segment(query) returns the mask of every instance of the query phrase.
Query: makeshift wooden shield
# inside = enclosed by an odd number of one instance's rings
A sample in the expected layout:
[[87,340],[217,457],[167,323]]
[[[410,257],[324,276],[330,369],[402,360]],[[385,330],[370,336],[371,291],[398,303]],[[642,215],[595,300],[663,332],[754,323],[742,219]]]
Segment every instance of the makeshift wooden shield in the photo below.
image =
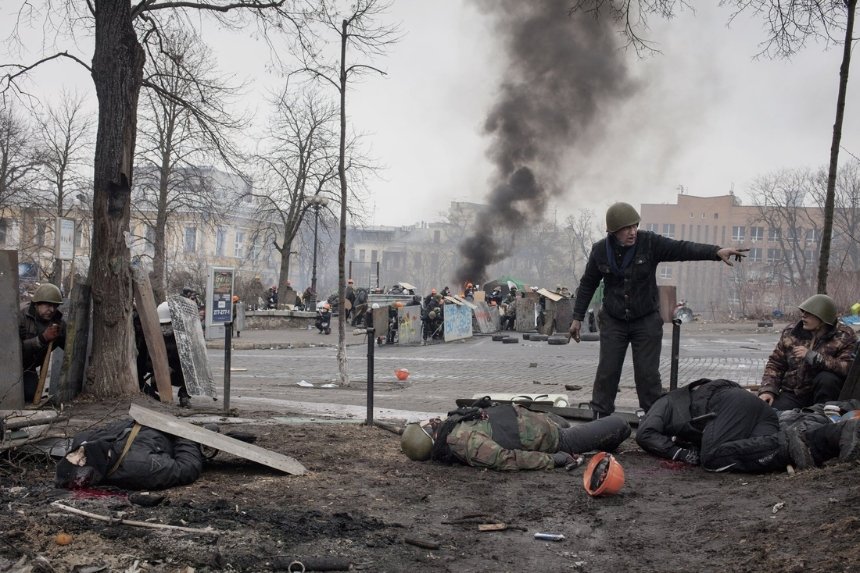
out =
[[380,305],[380,308],[372,309],[372,317],[375,336],[386,336],[388,332],[389,315],[389,307]]
[[295,459],[206,429],[177,419],[173,416],[145,408],[136,404],[132,404],[128,414],[138,423],[172,435],[178,436],[201,444],[293,475],[303,475],[307,469]]
[[535,308],[539,299],[536,294],[529,293],[526,297],[521,297],[516,299],[516,309],[515,330],[521,332],[526,332],[535,330],[536,319]]
[[472,310],[466,305],[460,306],[453,304],[446,304],[443,311],[444,339],[446,341],[468,338],[472,336]]
[[417,305],[403,307],[398,310],[398,344],[403,345],[407,345],[412,344],[417,345],[422,343],[422,334],[421,307]]
[[496,306],[489,307],[486,302],[482,301],[476,304],[476,307],[473,311],[475,317],[479,332],[486,334],[499,331],[500,326],[500,319],[498,310]]
[[200,320],[198,308],[190,299],[176,295],[168,298],[168,305],[170,313],[186,387],[190,395],[205,395],[217,398],[216,391],[206,351],[206,344]]
[[569,298],[565,298],[554,303],[553,302],[555,323],[554,330],[559,333],[566,333],[569,331],[572,320],[574,300]]
[[4,250],[0,252],[0,332],[7,334],[0,338],[0,360],[4,366],[0,371],[0,409],[19,409],[24,407],[24,394],[22,380],[22,366],[21,343],[18,334],[18,319],[19,313],[18,294],[18,264],[17,251]]

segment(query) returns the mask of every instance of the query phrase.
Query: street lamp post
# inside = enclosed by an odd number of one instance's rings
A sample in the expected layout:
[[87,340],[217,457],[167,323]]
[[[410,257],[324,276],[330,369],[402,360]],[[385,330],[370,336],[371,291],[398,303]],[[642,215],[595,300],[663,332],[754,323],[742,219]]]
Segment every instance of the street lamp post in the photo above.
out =
[[315,215],[314,226],[314,240],[312,266],[311,291],[310,301],[306,304],[306,308],[309,307],[311,311],[316,311],[317,287],[317,261],[318,239],[318,224],[320,208],[325,207],[329,200],[318,195],[315,195],[306,201],[314,211]]

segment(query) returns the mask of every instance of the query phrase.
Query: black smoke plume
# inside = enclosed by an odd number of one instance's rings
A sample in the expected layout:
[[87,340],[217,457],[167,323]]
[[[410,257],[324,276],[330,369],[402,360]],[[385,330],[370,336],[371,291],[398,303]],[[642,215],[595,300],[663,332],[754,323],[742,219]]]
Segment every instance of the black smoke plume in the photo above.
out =
[[457,283],[486,281],[486,267],[507,257],[508,253],[500,240],[509,245],[516,230],[541,222],[551,196],[564,193],[559,182],[561,161],[575,150],[577,156],[587,156],[587,139],[599,136],[600,117],[611,112],[613,103],[632,94],[634,86],[629,76],[612,18],[582,13],[569,15],[569,0],[474,0],[475,5],[492,20],[507,57],[507,64],[497,100],[484,123],[484,131],[492,139],[488,155],[495,165],[485,209],[479,215],[472,235],[458,246],[463,260],[454,277]]

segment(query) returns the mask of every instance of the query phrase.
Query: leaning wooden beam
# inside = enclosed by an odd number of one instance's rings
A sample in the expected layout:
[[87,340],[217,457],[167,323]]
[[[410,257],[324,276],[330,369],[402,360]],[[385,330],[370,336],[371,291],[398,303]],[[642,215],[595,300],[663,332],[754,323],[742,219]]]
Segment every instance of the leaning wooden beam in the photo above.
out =
[[117,524],[158,529],[166,529],[201,534],[212,534],[219,535],[223,533],[208,526],[202,529],[138,521],[100,515],[64,505],[58,501],[54,501],[51,505],[56,508],[70,513],[113,524]]
[[155,381],[158,390],[160,402],[171,403],[173,399],[167,353],[157,314],[157,310],[148,276],[144,270],[134,265],[133,273],[134,297],[146,344],[153,365]]
[[307,471],[305,467],[295,459],[206,429],[180,420],[172,416],[148,409],[136,404],[131,404],[129,415],[136,421],[142,425],[150,427],[172,435],[178,436],[257,463],[294,475],[303,475]]

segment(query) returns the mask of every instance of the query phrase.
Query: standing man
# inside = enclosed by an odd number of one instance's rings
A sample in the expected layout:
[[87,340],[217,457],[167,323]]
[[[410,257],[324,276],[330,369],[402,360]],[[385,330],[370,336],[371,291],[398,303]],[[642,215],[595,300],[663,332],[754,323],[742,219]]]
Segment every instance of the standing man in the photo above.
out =
[[64,348],[66,339],[66,325],[58,308],[63,301],[58,287],[48,282],[39,286],[35,292],[29,305],[23,308],[19,315],[19,335],[22,346],[22,356],[24,395],[25,403],[33,402],[37,388],[40,373],[36,370],[42,368],[46,357],[55,347]]
[[817,294],[810,297],[798,306],[802,314],[800,321],[784,329],[777,344],[766,365],[761,386],[758,394],[761,399],[778,410],[788,410],[805,407],[838,399],[852,362],[857,344],[857,336],[851,328],[838,323],[836,305],[828,295]]
[[606,214],[607,236],[593,245],[586,267],[575,296],[575,303],[569,335],[578,343],[580,339],[581,324],[593,295],[602,279],[604,284],[604,301],[598,317],[600,326],[600,356],[594,383],[591,404],[595,419],[613,413],[627,346],[632,346],[635,383],[640,407],[646,412],[662,393],[659,363],[663,334],[656,277],[656,267],[662,261],[721,260],[731,266],[730,258],[740,261],[747,249],[729,248],[670,239],[649,231],[639,231],[640,216],[631,204],[620,202],[609,207]]
[[345,305],[345,317],[348,321],[352,315],[352,311],[355,304],[356,296],[354,286],[354,280],[351,278],[349,278],[345,290],[344,295],[344,299],[350,303]]

